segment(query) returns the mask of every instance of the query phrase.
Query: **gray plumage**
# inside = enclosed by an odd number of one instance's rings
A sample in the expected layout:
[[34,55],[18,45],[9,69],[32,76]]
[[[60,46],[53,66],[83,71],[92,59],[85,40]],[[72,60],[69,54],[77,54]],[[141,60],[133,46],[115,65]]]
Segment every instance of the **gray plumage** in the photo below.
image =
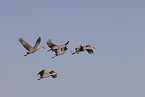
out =
[[63,55],[65,53],[73,53],[71,51],[67,51],[67,47],[65,46],[61,47],[63,48],[59,48],[55,50],[54,49],[55,55],[54,57],[50,57],[53,58],[59,55]]
[[46,74],[45,70],[40,71],[37,75],[37,76],[40,75],[40,78],[37,80],[43,79],[41,78],[46,78],[50,76],[53,78],[56,78],[57,77],[57,73],[53,71],[53,70],[47,73]]
[[73,54],[77,53],[78,54],[80,52],[82,52],[86,50],[89,54],[93,54],[95,52],[92,50],[97,48],[93,47],[89,46],[91,45],[87,45],[85,46],[80,45],[76,48],[74,49],[76,50]]
[[33,47],[26,42],[21,38],[19,38],[20,43],[24,46],[24,48],[28,50],[27,54],[23,56],[27,56],[29,54],[33,53],[42,48],[43,48],[45,47],[37,48],[41,41],[41,37],[38,37],[38,38],[34,46],[35,47]]
[[[69,42],[70,41],[66,41],[68,42],[63,45],[55,45],[55,44],[50,41],[52,40],[48,40],[47,43],[48,47],[51,47],[49,48],[51,49],[47,51],[52,51],[50,50],[54,51],[55,51],[61,47],[66,46]],[[67,50],[67,47],[66,48]]]

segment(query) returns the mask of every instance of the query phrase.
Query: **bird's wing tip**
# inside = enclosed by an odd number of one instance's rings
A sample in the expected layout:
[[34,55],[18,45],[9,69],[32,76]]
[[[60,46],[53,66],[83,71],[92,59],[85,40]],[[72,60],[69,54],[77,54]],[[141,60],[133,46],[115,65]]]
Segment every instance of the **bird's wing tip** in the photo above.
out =
[[21,37],[17,40],[22,41],[24,39]]

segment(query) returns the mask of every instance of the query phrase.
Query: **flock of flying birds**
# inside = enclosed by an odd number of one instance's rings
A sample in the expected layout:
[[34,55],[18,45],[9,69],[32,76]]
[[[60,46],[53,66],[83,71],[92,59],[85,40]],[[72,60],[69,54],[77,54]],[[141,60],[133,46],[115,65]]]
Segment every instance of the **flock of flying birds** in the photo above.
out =
[[[92,50],[97,48],[93,47],[92,47],[89,45],[84,46],[80,45],[79,46],[75,48],[75,52],[67,51],[68,50],[67,45],[69,42],[68,40],[65,44],[61,45],[55,45],[55,44],[50,41],[52,40],[48,40],[47,43],[47,44],[50,49],[47,51],[50,51],[55,52],[55,56],[51,57],[52,58],[53,58],[59,55],[63,55],[65,53],[73,53],[71,54],[73,55],[77,53],[78,55],[78,53],[86,50],[89,54],[93,54],[95,52]],[[44,47],[37,48],[41,41],[41,37],[38,37],[38,38],[34,46],[35,47],[33,47],[23,40],[23,38],[19,38],[20,43],[24,46],[24,48],[28,50],[28,52],[23,56],[26,56],[37,51],[38,50],[42,48],[45,49]],[[56,78],[57,77],[57,73],[53,71],[53,70],[47,73],[47,72],[44,71],[46,70],[44,70],[40,71],[37,75],[40,75],[40,78],[37,80],[43,79],[41,78],[46,78],[50,76],[53,78]]]

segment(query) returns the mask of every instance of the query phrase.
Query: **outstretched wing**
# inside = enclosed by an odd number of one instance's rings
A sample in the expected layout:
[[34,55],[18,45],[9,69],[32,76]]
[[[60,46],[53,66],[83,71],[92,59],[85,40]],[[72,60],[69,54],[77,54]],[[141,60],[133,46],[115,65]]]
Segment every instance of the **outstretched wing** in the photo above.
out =
[[65,46],[60,49],[66,51],[69,49]]
[[[69,50],[68,49],[65,45],[64,50],[65,51]],[[67,43],[65,43],[66,46],[69,42],[68,40]]]
[[84,46],[87,47],[91,48],[91,46],[89,45]]
[[50,71],[49,74],[56,73],[54,71]]
[[93,54],[94,53],[92,49],[86,49],[86,50],[89,54]]
[[47,44],[50,48],[54,48],[52,47],[57,46],[50,41],[52,40],[48,40],[47,43]]
[[67,43],[65,43],[66,46],[69,42],[68,40]]
[[36,47],[40,44],[41,40],[41,37],[38,37],[38,38],[34,46],[34,48],[38,48]]
[[57,76],[57,74],[53,75],[52,76],[51,74],[52,78],[56,78]]
[[40,71],[37,75],[40,75],[42,77],[45,71],[46,70],[44,70]]
[[64,51],[67,51],[69,49],[66,47],[64,47]]
[[[53,77],[51,78],[56,78],[57,76],[57,74],[51,75]],[[56,73],[53,71],[48,72],[51,74]]]
[[34,48],[26,42],[21,38],[19,38],[20,43],[21,43],[29,52],[31,48]]

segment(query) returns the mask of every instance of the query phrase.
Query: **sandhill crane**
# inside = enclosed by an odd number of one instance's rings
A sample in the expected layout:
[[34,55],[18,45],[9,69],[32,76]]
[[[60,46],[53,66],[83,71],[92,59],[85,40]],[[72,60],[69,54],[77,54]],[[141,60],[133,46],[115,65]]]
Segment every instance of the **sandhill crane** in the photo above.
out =
[[57,73],[53,71],[51,71],[47,73],[46,74],[45,70],[40,71],[37,75],[37,76],[40,75],[40,78],[37,80],[43,79],[41,78],[46,78],[50,76],[52,76],[52,78],[56,78],[57,77]]
[[88,45],[84,46],[80,45],[76,48],[74,49],[77,50],[73,53],[71,54],[73,54],[77,53],[78,55],[78,53],[86,50],[89,54],[93,54],[93,52],[94,54],[93,49],[97,49],[94,47],[89,46],[91,45]]
[[70,41],[66,41],[68,42],[63,45],[55,45],[55,44],[50,41],[52,40],[49,40],[48,39],[47,44],[51,49],[47,51],[51,51],[52,49],[52,51],[56,50],[61,47],[66,46],[69,42]]
[[71,51],[67,51],[66,52],[67,48],[66,46],[61,47],[63,48],[59,48],[54,50],[55,54],[55,56],[50,58],[53,58],[59,55],[63,55],[65,53],[73,53]]
[[39,36],[38,38],[34,46],[35,47],[33,47],[26,42],[21,38],[19,38],[20,43],[24,46],[24,49],[25,47],[28,51],[26,55],[23,56],[27,56],[29,54],[33,53],[42,48],[43,48],[45,47],[37,48],[37,47],[40,43],[41,42],[41,38]]

